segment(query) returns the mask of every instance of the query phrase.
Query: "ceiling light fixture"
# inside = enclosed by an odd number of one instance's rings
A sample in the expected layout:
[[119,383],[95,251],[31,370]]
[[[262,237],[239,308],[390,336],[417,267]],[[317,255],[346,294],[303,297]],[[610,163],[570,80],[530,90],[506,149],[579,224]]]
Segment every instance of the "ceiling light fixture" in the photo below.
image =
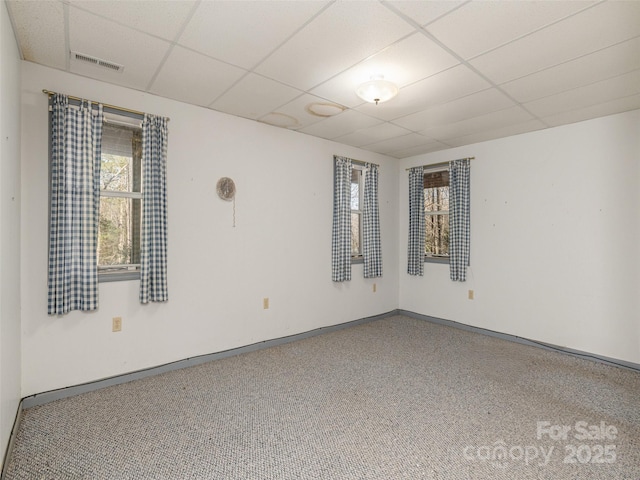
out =
[[397,86],[390,81],[384,80],[384,76],[380,75],[370,77],[371,80],[360,85],[356,90],[356,94],[365,101],[376,104],[387,101],[396,96],[399,90]]

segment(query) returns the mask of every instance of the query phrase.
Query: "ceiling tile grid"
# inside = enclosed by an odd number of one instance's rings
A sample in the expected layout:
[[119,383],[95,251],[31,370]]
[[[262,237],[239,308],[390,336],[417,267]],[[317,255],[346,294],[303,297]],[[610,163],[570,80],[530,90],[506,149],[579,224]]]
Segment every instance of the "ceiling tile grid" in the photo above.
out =
[[[296,2],[277,0],[216,1],[206,0],[161,1],[139,0],[8,0],[7,5],[23,59],[62,70],[362,148],[400,158],[640,108],[640,1],[442,1],[312,0]],[[397,97],[378,105],[366,103],[354,93],[357,86],[378,74],[400,87]],[[125,66],[119,73],[76,60],[70,53],[77,52]],[[332,109],[336,116],[325,117],[311,111],[313,104]]]
[[315,15],[319,13],[328,2],[312,1],[295,2],[294,1],[233,1],[219,2],[207,1],[199,3],[193,18],[186,27],[179,40],[181,45],[223,61],[249,70],[260,62]]
[[285,43],[258,66],[257,72],[306,91],[320,84],[413,32],[413,27],[408,24],[377,2],[357,2],[341,1],[332,4]]
[[197,2],[193,0],[170,1],[166,0],[144,0],[128,1],[125,6],[122,1],[70,0],[68,3],[77,10],[85,10],[101,17],[148,34],[170,41],[174,40],[189,17],[191,11]]
[[355,110],[346,110],[342,113],[325,119],[308,127],[299,130],[301,132],[327,139],[333,139],[343,135],[347,132],[350,133],[362,129],[382,124],[382,121],[373,117],[364,114]]
[[427,26],[426,30],[458,54],[465,59],[469,59],[531,33],[554,22],[577,12],[596,2],[590,1],[586,2],[582,1],[566,2],[559,1],[517,2],[469,2],[447,15]]
[[214,102],[211,106],[217,110],[256,120],[262,116],[289,102],[303,93],[299,90],[260,75],[249,73]]
[[482,72],[491,80],[497,83],[503,83],[568,61],[640,35],[640,2],[632,1],[615,1],[601,3],[572,16],[471,60],[470,64]]
[[[247,72],[243,69],[176,45],[171,51],[160,69],[149,90],[152,93],[200,106],[207,107],[216,99],[240,80]],[[185,75],[185,72],[192,71],[197,65],[197,74]]]
[[413,132],[390,123],[382,123],[374,126],[358,130],[353,133],[334,138],[334,140],[340,143],[361,147],[387,139],[405,136]]
[[519,102],[527,102],[556,94],[620,75],[640,68],[640,37],[635,38],[561,64],[501,85],[501,88]]
[[355,91],[358,85],[370,80],[372,76],[381,75],[387,80],[394,82],[400,88],[407,86],[454,66],[459,63],[457,59],[427,37],[419,33],[414,33],[334,77],[312,90],[314,94],[319,95],[351,108],[364,104],[363,100],[356,95]]
[[[414,147],[425,147],[425,146],[437,144],[437,142],[433,139],[417,133],[410,133],[410,134],[398,137],[391,138],[377,142],[368,145],[366,148],[372,151],[383,154],[391,154],[398,151]],[[448,148],[446,145],[444,148]]]
[[[151,80],[170,47],[170,43],[166,41],[119,24],[80,9],[69,7],[69,25],[68,29],[69,47],[72,52],[78,52],[125,66],[122,71],[116,72],[89,64],[70,64],[70,72],[101,79],[100,80],[109,82],[140,90],[144,90]],[[135,48],[130,47],[135,44]]]

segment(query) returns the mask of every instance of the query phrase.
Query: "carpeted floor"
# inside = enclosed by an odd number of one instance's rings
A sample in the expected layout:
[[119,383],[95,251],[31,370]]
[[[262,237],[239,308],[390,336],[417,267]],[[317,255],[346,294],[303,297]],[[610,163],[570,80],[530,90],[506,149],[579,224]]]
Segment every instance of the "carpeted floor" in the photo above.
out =
[[397,316],[283,345],[96,391],[25,410],[5,479],[283,479],[599,479],[640,479],[640,373],[401,316]]

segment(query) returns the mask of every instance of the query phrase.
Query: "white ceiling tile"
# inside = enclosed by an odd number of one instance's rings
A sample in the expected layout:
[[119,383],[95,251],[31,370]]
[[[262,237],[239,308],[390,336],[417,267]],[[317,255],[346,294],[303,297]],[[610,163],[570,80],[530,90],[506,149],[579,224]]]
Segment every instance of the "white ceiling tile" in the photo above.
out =
[[[193,104],[207,107],[219,96],[230,87],[247,72],[244,70],[177,46],[175,46],[159,73],[150,89],[152,93]],[[185,75],[184,72],[194,72],[198,71],[198,75]]]
[[364,149],[375,152],[385,154],[402,149],[427,145],[435,143],[434,139],[415,133],[411,133],[401,137],[396,137],[367,145]]
[[473,1],[466,4],[431,24],[427,27],[428,31],[458,54],[467,59],[497,47],[582,9],[594,3],[593,1],[534,1],[500,2]]
[[520,107],[513,107],[460,121],[455,123],[435,126],[424,130],[420,132],[424,135],[442,141],[453,138],[488,131],[494,130],[514,124],[523,123],[532,119],[532,116]]
[[531,101],[626,73],[635,69],[640,69],[640,37],[633,39],[582,57],[501,85],[504,90],[521,103]]
[[233,1],[219,2],[205,1],[200,4],[193,19],[189,23],[179,40],[180,44],[227,62],[248,69],[254,66],[283,42],[325,6],[326,1],[303,1],[299,2],[283,1]]
[[514,42],[473,59],[470,63],[494,82],[503,83],[593,52],[640,35],[640,1],[619,1],[602,3]]
[[22,54],[25,60],[60,69],[66,69],[68,54],[65,47],[65,37],[63,4],[59,2],[39,2],[11,1],[6,4],[15,24],[15,34],[20,46]]
[[360,147],[366,145],[378,142],[392,138],[407,135],[411,133],[410,131],[392,124],[386,122],[375,126],[361,129],[349,134],[335,138],[334,140],[338,142]]
[[305,128],[299,130],[301,132],[320,137],[330,139],[361,129],[373,126],[382,123],[381,121],[353,110],[348,110],[340,114],[329,118]]
[[[518,2],[454,1],[330,1],[192,0],[176,1],[64,0],[30,1],[5,1],[17,40],[26,60],[104,81],[195,104],[402,158],[445,148],[638,108],[640,77],[640,1],[564,1]],[[379,105],[364,103],[354,94],[355,86],[378,73],[401,86],[398,97]],[[125,66],[121,74],[69,58],[69,49]],[[312,103],[336,103],[351,109],[329,118],[314,116],[305,109]]]
[[380,52],[312,90],[314,94],[323,97],[350,107],[358,106],[364,102],[355,93],[357,86],[370,80],[372,76],[379,75],[401,87],[413,83],[449,68],[459,63],[455,58],[422,34],[416,33],[394,44]]
[[172,1],[162,0],[149,0],[121,1],[105,0],[99,1],[71,0],[70,5],[78,7],[140,31],[173,41],[179,32],[196,2],[191,0]]
[[279,107],[275,113],[280,113],[296,119],[297,124],[290,128],[297,130],[311,125],[326,119],[327,117],[323,117],[312,114],[308,110],[309,105],[316,103],[327,103],[326,100],[309,94],[305,94],[282,106]]
[[82,53],[125,66],[121,73],[87,64],[77,62],[70,67],[71,72],[91,77],[100,80],[137,89],[145,90],[170,47],[169,43],[151,36],[117,24],[76,8],[69,8],[69,28],[70,50]]
[[411,32],[413,28],[378,2],[338,2],[333,4],[289,40],[257,68],[256,72],[304,90],[308,90],[381,50]]
[[640,70],[636,70],[632,72],[585,86],[530,102],[523,105],[538,117],[547,117],[565,111],[575,110],[610,101],[619,98],[633,95],[640,92]]
[[457,122],[469,117],[473,117],[510,107],[516,105],[508,97],[498,90],[494,88],[469,95],[464,97],[442,105],[435,106],[395,120],[392,122],[410,130],[418,131],[441,124],[445,124]]
[[423,145],[404,149],[396,151],[388,152],[387,155],[400,159],[429,153],[450,148],[450,146],[439,142],[434,142],[427,144]]
[[388,121],[411,114],[432,106],[449,102],[453,100],[490,87],[490,84],[464,65],[459,65],[401,89],[398,95],[390,101],[378,105],[366,103],[356,108],[357,110],[370,115]]
[[446,143],[454,147],[468,145],[485,141],[497,139],[543,129],[546,127],[540,120],[531,120],[526,122],[507,125],[496,129],[488,130],[460,137],[448,139]]
[[452,0],[438,1],[393,0],[385,2],[390,6],[413,20],[420,25],[425,25],[439,18],[465,2]]
[[614,114],[637,109],[640,109],[640,93],[634,95],[625,97],[579,109],[567,112],[563,112],[550,116],[541,119],[551,126],[558,126],[566,124],[573,123],[590,119]]
[[247,118],[257,119],[268,113],[275,111],[279,107],[287,103],[303,93],[295,89],[272,80],[255,74],[249,74],[210,105],[213,109]]

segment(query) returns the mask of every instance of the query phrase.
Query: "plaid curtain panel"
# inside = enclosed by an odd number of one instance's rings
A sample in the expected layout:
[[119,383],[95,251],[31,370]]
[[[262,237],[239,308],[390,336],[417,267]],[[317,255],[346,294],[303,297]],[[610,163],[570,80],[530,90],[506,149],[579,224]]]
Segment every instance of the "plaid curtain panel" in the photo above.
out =
[[142,159],[143,187],[141,245],[140,303],[157,302],[163,302],[168,300],[167,272],[167,203],[166,180],[166,164],[168,135],[167,118],[145,114],[142,129]]
[[450,161],[450,242],[449,246],[450,258],[450,280],[464,282],[466,278],[466,268],[469,263],[470,243],[470,159]]
[[423,167],[421,166],[409,169],[409,225],[408,248],[408,263],[407,274],[414,275],[422,276],[424,272],[425,238],[425,214],[424,191],[424,174]]
[[364,185],[363,232],[363,249],[364,271],[364,278],[373,278],[382,276],[382,265],[381,242],[379,219],[378,188],[378,166],[374,164],[366,164],[365,169]]
[[339,282],[351,280],[351,186],[352,164],[351,159],[337,156],[334,156],[334,193],[332,239],[332,281]]
[[48,315],[63,314],[73,310],[90,311],[98,309],[97,241],[99,220],[101,145],[103,114],[101,104],[95,112],[90,102],[83,101],[78,108],[70,107],[67,95],[55,94],[52,98],[52,114],[50,207],[48,281]]

